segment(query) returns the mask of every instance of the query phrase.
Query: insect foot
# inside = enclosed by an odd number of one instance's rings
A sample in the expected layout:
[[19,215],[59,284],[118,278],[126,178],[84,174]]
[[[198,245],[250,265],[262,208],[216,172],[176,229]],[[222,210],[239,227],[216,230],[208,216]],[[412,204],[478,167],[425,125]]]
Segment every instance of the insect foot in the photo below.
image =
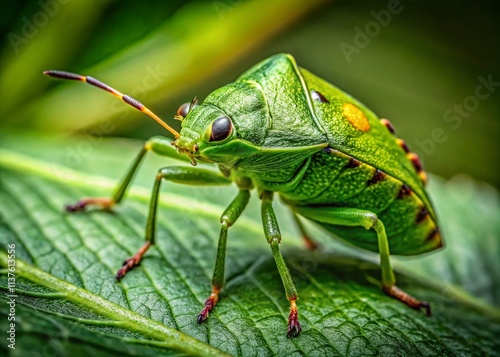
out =
[[293,299],[291,300],[290,301],[290,314],[288,320],[288,326],[287,337],[291,338],[292,337],[297,337],[300,333],[302,330],[300,324],[298,320],[298,311],[295,300]]
[[110,209],[115,203],[116,202],[112,199],[108,198],[84,198],[77,202],[76,204],[68,205],[65,208],[67,212],[75,212],[82,211],[89,205],[95,205],[105,209]]
[[384,292],[388,295],[401,301],[410,307],[418,311],[419,311],[423,308],[426,312],[426,316],[431,316],[431,309],[430,304],[426,301],[421,301],[416,299],[407,293],[396,286],[394,285],[388,287],[383,287]]
[[135,266],[139,265],[140,262],[143,256],[151,245],[152,244],[148,241],[143,245],[135,255],[129,258],[124,261],[122,266],[118,271],[115,276],[118,281],[120,281],[126,274],[128,272],[134,268]]
[[209,297],[205,302],[205,306],[200,313],[197,318],[198,325],[204,322],[208,317],[210,312],[211,312],[218,300],[218,296],[220,291],[221,290],[213,286],[212,291],[212,292]]
[[75,212],[79,211],[84,210],[87,204],[85,202],[79,201],[76,204],[68,205],[67,204],[65,208],[67,212]]

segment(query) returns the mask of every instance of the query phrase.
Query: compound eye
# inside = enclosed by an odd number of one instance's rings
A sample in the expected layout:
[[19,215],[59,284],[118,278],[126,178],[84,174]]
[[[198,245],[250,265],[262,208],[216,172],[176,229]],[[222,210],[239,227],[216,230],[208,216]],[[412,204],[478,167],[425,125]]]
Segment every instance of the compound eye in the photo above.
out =
[[216,141],[220,141],[225,139],[228,138],[232,131],[232,127],[233,127],[231,120],[227,117],[224,116],[215,120],[212,124],[212,126],[210,136],[210,142]]
[[182,118],[186,117],[189,111],[191,104],[190,102],[187,102],[183,104],[178,108],[176,115],[181,116]]

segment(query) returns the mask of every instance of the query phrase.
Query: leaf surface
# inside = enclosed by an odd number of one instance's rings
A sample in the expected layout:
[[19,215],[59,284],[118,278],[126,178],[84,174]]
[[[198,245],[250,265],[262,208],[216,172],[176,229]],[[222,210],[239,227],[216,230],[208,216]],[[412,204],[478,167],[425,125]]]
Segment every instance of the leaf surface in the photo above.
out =
[[[414,295],[431,302],[434,314],[429,318],[384,295],[379,286],[379,273],[375,255],[353,249],[329,237],[314,227],[309,227],[324,248],[318,252],[305,252],[286,210],[275,203],[284,238],[283,251],[299,292],[299,310],[303,331],[298,339],[285,338],[288,307],[279,275],[262,232],[256,196],[245,213],[229,232],[225,285],[219,303],[205,324],[197,325],[196,317],[209,293],[219,228],[218,217],[236,193],[235,187],[194,188],[165,182],[161,193],[156,246],[149,251],[141,264],[118,283],[113,278],[123,259],[133,254],[142,244],[151,185],[157,168],[179,162],[151,156],[147,159],[125,201],[111,213],[95,210],[80,214],[65,214],[62,207],[85,196],[109,196],[141,144],[134,141],[106,140],[92,146],[90,152],[77,151],[87,139],[78,137],[71,141],[50,139],[30,139],[18,137],[3,137],[0,152],[0,241],[2,247],[15,243],[16,265],[16,350],[7,350],[12,355],[29,355],[34,351],[55,351],[60,355],[165,355],[176,354],[201,355],[413,355],[493,355],[500,347],[497,337],[500,333],[498,305],[498,266],[499,206],[497,192],[465,179],[444,183],[435,178],[430,192],[443,224],[446,250],[410,260],[398,258],[395,264],[399,286]],[[0,255],[0,264],[3,268],[0,283],[0,296],[9,302],[6,248]],[[0,306],[2,331],[6,331],[9,305],[3,302]]]

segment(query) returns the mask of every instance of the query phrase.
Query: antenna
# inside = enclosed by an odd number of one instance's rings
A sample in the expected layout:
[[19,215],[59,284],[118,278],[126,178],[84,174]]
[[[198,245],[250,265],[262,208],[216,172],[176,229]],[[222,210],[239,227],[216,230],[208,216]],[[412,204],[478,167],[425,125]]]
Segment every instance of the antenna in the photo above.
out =
[[171,133],[173,134],[175,139],[179,138],[179,133],[167,124],[149,109],[140,102],[134,98],[128,95],[123,94],[113,88],[98,80],[92,77],[88,76],[84,76],[68,72],[53,70],[47,70],[42,73],[45,75],[56,78],[70,80],[75,80],[88,83],[89,84],[104,90],[110,93],[114,96],[120,99],[124,102],[135,108],[151,117]]

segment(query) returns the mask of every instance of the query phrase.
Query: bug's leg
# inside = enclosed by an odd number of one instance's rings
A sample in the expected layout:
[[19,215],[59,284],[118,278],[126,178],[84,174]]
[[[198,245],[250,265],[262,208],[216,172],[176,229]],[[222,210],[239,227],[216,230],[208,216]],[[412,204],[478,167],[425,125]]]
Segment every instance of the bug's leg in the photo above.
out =
[[295,337],[299,335],[302,329],[298,320],[298,309],[296,305],[296,301],[298,298],[298,294],[293,282],[289,271],[284,260],[279,247],[281,236],[274,210],[272,206],[273,192],[268,191],[264,191],[261,196],[262,202],[262,208],[261,212],[265,236],[269,244],[285,289],[287,299],[290,301],[290,312],[288,320],[288,324],[287,337]]
[[387,236],[385,232],[385,229],[381,221],[376,218],[376,220],[372,227],[376,230],[378,237],[378,242],[382,274],[382,288],[385,293],[390,296],[401,301],[412,308],[418,310],[424,309],[427,316],[431,316],[431,309],[430,304],[426,301],[422,301],[418,300],[396,286],[396,280],[390,262],[390,254]]
[[237,196],[230,204],[223,213],[220,218],[221,226],[215,265],[212,282],[212,292],[206,301],[205,306],[198,316],[197,320],[200,324],[205,321],[217,302],[219,293],[223,285],[224,277],[227,234],[228,228],[232,226],[245,208],[249,200],[250,196],[249,190],[240,190]]
[[177,183],[200,186],[203,185],[227,185],[231,183],[231,180],[213,171],[205,169],[197,169],[192,167],[178,166],[172,166],[160,169],[157,174],[155,180],[152,193],[146,227],[145,236],[146,241],[136,254],[124,261],[123,265],[118,271],[116,275],[116,280],[121,280],[125,275],[129,271],[139,264],[143,256],[151,245],[155,244],[156,219],[159,193],[162,180],[173,181]]
[[336,225],[351,226],[362,226],[368,229],[374,229],[377,234],[379,251],[381,264],[382,289],[388,295],[401,301],[411,307],[417,310],[424,309],[429,317],[431,313],[429,302],[418,300],[402,290],[395,285],[396,281],[390,262],[390,254],[388,240],[383,223],[378,218],[376,214],[371,212],[352,208],[328,207],[318,207],[314,208],[306,207],[294,207],[295,212],[320,222]]
[[66,210],[69,212],[73,212],[80,211],[91,205],[97,206],[105,209],[109,209],[120,202],[125,194],[126,190],[145,155],[148,151],[152,151],[162,156],[179,157],[175,150],[171,144],[171,139],[163,137],[152,137],[144,144],[125,177],[116,189],[115,192],[111,198],[105,198],[101,197],[97,198],[85,198],[80,200],[74,204],[66,206]]
[[300,219],[295,212],[292,211],[292,215],[297,226],[301,234],[305,244],[305,247],[309,250],[315,250],[320,248],[319,244],[314,241],[307,232],[303,224]]

